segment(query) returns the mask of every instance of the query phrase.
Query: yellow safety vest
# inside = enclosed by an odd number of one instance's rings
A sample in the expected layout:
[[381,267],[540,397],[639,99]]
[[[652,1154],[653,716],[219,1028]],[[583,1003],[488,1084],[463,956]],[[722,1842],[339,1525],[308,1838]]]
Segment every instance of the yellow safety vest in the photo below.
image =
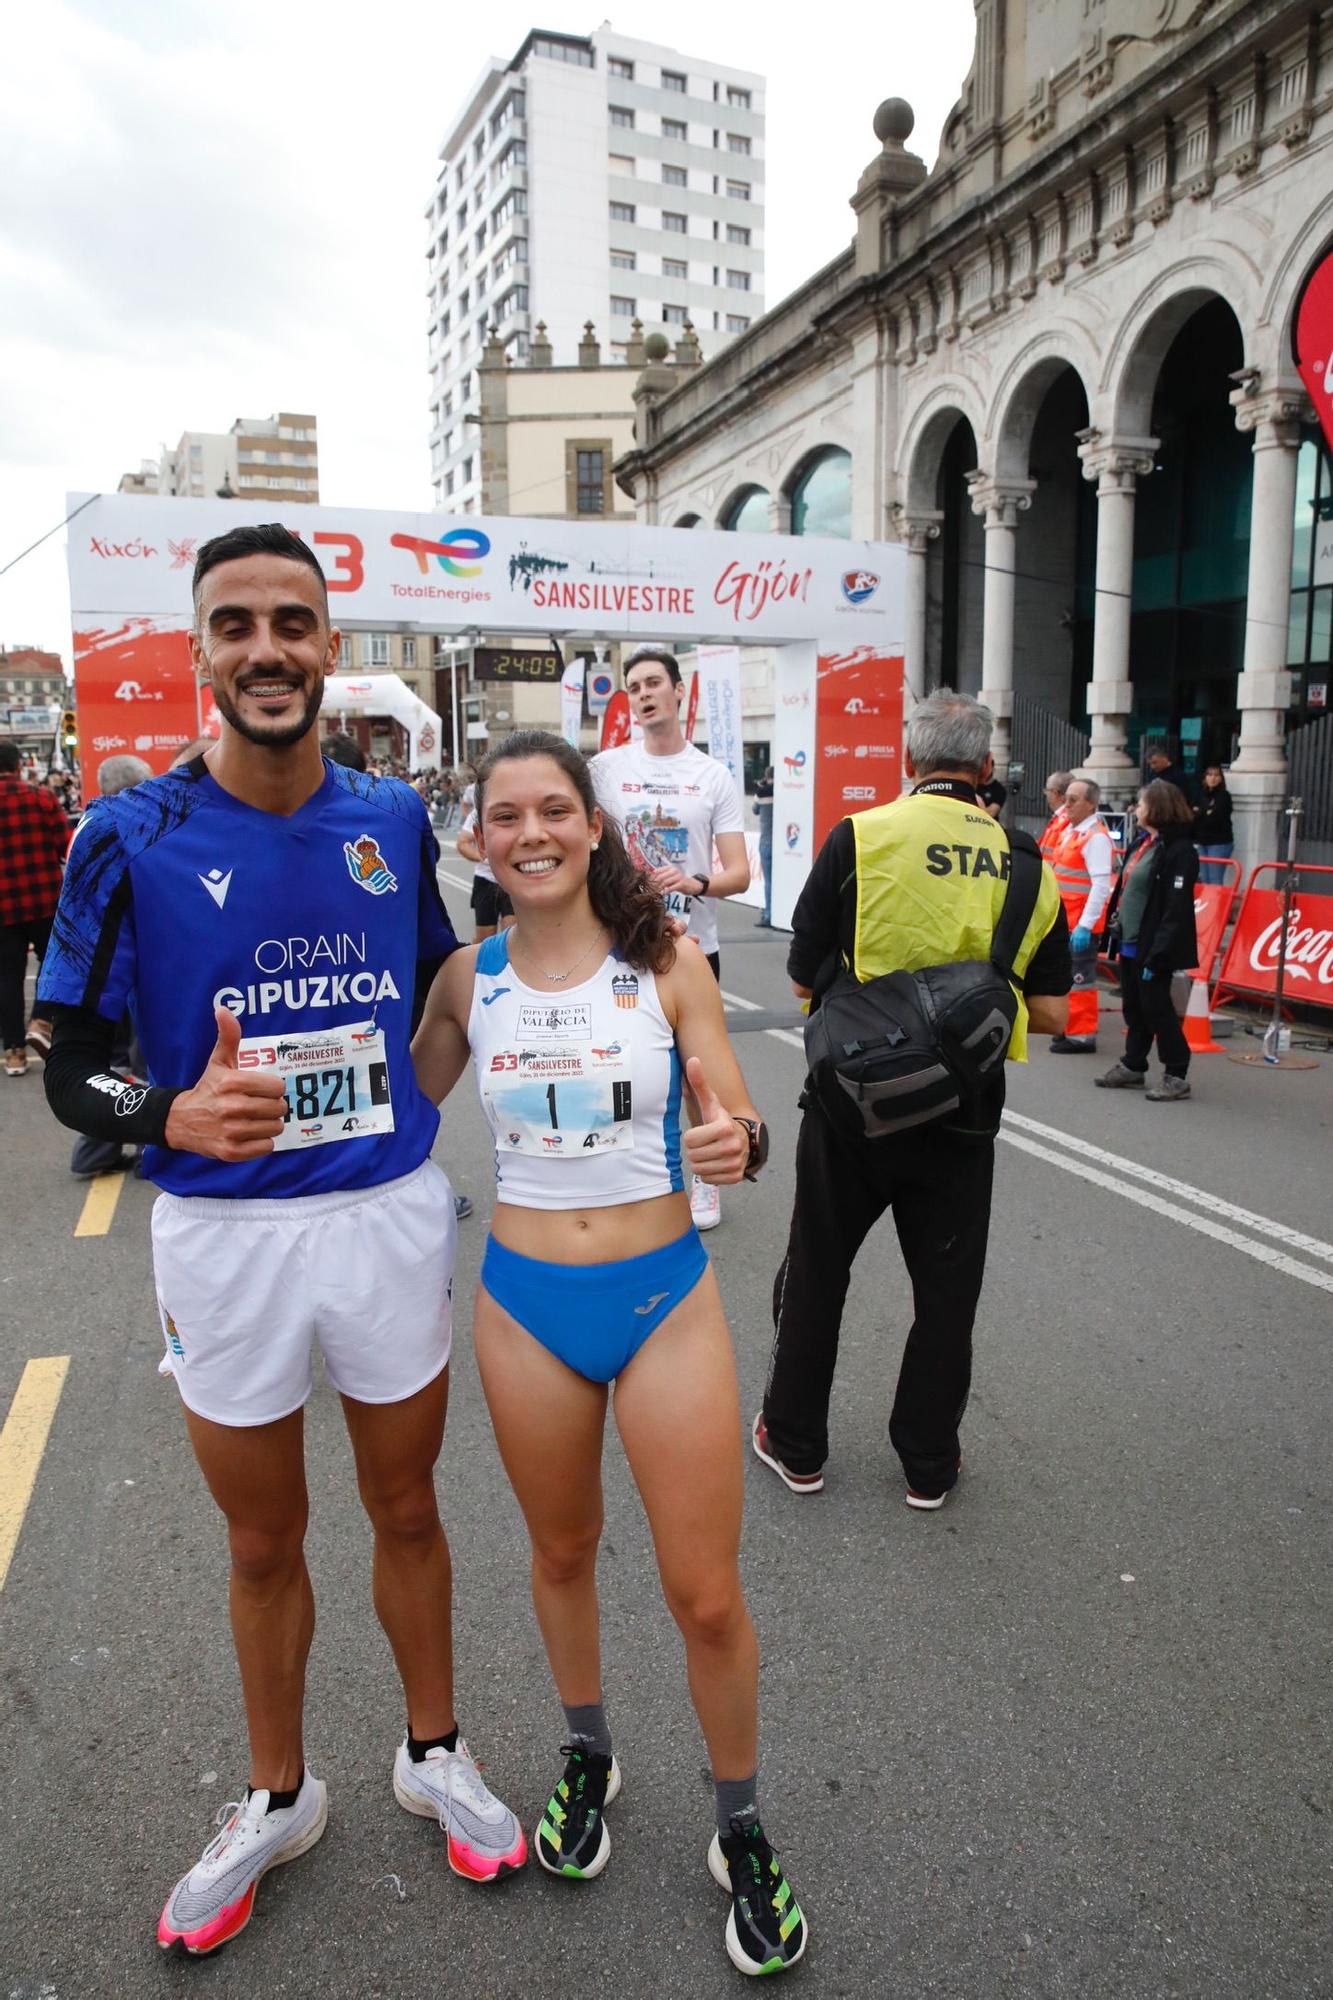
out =
[[[981,807],[941,794],[919,793],[851,816],[856,856],[855,972],[862,984],[885,973],[968,959],[988,960],[1006,892],[1010,863],[1008,836]],[[1049,865],[1044,865],[1037,904],[1014,961],[1014,972],[1021,979],[1037,947],[1058,919],[1061,898]],[[1022,1063],[1027,1060],[1027,1010],[1021,995],[1008,1058]]]

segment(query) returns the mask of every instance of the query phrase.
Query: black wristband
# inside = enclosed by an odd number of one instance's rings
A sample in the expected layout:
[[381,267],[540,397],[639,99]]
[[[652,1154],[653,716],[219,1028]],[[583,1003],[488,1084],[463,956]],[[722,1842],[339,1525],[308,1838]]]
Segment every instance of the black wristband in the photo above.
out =
[[703,896],[708,896],[710,892],[710,877],[702,874],[696,874],[693,879],[700,884],[699,894]]

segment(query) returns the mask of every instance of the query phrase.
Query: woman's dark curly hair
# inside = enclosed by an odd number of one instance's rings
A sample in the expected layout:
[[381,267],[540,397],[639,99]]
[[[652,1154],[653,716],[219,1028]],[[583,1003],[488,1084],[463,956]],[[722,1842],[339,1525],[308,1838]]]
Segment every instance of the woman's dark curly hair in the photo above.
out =
[[[587,886],[594,913],[610,931],[620,955],[635,969],[668,972],[675,958],[675,936],[661,893],[628,856],[619,824],[605,812],[599,846],[590,854]],[[572,784],[589,819],[598,806],[586,759],[562,738],[548,732],[524,730],[511,733],[479,766],[476,783],[476,813],[483,824],[485,790],[498,765],[506,761],[545,757],[555,763]]]

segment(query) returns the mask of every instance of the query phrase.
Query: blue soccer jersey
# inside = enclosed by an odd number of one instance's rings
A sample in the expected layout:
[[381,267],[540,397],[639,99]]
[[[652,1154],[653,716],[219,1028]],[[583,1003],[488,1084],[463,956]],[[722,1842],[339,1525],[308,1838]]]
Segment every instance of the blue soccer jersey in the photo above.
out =
[[110,1021],[132,1014],[152,1084],[181,1088],[195,1085],[216,1042],[215,1007],[228,1007],[241,1022],[240,1065],[284,1080],[287,1122],[273,1154],[239,1165],[150,1145],[144,1154],[147,1177],[174,1194],[239,1198],[296,1196],[371,1187],[413,1171],[430,1155],[439,1115],[418,1088],[408,1047],[418,961],[443,958],[457,946],[436,883],[434,842],[424,804],[409,786],[326,763],[320,789],[290,818],[263,812],[230,796],[198,762],[92,804],[73,842],[50,945],[40,974],[39,1002],[91,1008]]

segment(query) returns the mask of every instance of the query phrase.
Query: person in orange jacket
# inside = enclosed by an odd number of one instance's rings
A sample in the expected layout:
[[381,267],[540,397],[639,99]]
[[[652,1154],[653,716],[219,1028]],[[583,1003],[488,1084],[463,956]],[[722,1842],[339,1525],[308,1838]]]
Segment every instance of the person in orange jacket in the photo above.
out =
[[1090,779],[1073,777],[1068,782],[1064,802],[1065,824],[1056,836],[1048,856],[1059,887],[1069,929],[1073,980],[1066,1033],[1052,1039],[1050,1046],[1053,1053],[1096,1053],[1098,1024],[1097,959],[1112,882],[1113,849],[1109,833],[1099,813],[1100,787]]
[[1065,801],[1072,774],[1065,771],[1055,771],[1048,776],[1044,788],[1050,814],[1047,824],[1038,838],[1038,844],[1044,860],[1051,861],[1054,848],[1064,831],[1067,823]]

